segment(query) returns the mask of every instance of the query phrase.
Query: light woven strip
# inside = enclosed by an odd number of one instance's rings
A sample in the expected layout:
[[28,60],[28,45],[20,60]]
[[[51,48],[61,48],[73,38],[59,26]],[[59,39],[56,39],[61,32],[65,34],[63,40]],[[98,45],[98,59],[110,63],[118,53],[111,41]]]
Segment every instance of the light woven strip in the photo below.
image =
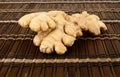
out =
[[[18,21],[16,20],[0,20],[0,23],[18,23]],[[107,23],[115,23],[119,22],[120,24],[120,20],[100,20]]]
[[[116,40],[120,40],[120,38],[118,37],[93,37],[95,38],[88,37],[84,37],[86,38],[82,37],[78,39],[85,40],[114,40],[112,39]],[[10,37],[0,37],[0,40],[33,40],[33,37],[16,37],[18,38]]]
[[[7,12],[24,12],[22,13],[27,12],[32,12],[45,11],[49,11],[53,9],[44,9],[40,8],[42,9],[0,9],[0,13],[4,12],[2,13]],[[102,8],[100,9],[94,8],[92,9],[87,9],[88,13],[89,11],[92,12],[120,12],[120,8]],[[79,9],[76,11],[71,9],[69,10],[63,9],[59,9],[57,10],[62,10],[66,12],[67,13],[71,12],[74,13],[79,12],[85,10],[83,9]]]
[[25,59],[21,59],[11,58],[13,59],[7,58],[2,58],[4,59],[0,59],[0,62],[7,63],[14,63],[12,62],[17,63],[89,63],[87,62],[92,63],[97,63],[102,62],[100,63],[109,62],[120,62],[120,58],[91,58],[81,59],[77,58],[67,59],[69,58],[63,59],[27,59],[23,58]]

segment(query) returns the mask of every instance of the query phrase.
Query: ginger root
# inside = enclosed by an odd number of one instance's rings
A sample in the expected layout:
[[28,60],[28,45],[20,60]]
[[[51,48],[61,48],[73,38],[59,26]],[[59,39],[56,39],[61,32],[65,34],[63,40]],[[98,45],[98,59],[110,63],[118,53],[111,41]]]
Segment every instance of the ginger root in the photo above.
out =
[[34,13],[28,14],[20,18],[18,22],[22,27],[27,28],[28,27],[32,30],[36,32],[41,31],[47,31],[49,29],[54,29],[55,27],[55,23],[53,19],[49,16],[47,12],[37,12],[39,13]]
[[[40,51],[44,53],[50,53],[54,51],[55,50],[57,54],[64,54],[67,50],[66,46],[71,46],[73,45],[76,38],[76,34],[75,36],[76,32],[75,34],[76,29],[73,23],[67,21],[65,15],[65,13],[64,12],[60,13],[59,12],[54,16],[53,17],[53,18],[56,23],[56,27],[55,29],[43,32],[37,32],[39,33],[35,36],[34,41],[33,39],[35,45],[40,46]],[[55,13],[57,12],[52,12]]]
[[91,15],[89,14],[85,11],[83,12],[81,13],[83,14],[74,14],[72,15],[73,19],[72,21],[75,23],[77,23],[80,29],[82,29],[82,31],[88,31],[92,34],[96,36],[101,34],[101,30],[105,31],[106,29],[107,31],[107,28],[105,24],[101,21],[100,22],[100,18],[99,17],[95,15]]
[[86,31],[91,33],[96,36],[96,35],[100,35],[101,30],[107,30],[107,28],[103,22],[101,21],[100,21],[99,17],[95,15],[91,15],[89,14],[85,11],[80,14],[81,13],[72,14],[71,16],[67,14],[63,11],[51,11],[47,12],[41,12],[28,14],[20,18],[18,22],[22,27],[27,28],[29,27],[32,30],[36,32],[37,32],[37,36],[36,34],[33,40],[33,43],[37,46],[39,46],[40,51],[44,53],[53,53],[51,52],[56,51],[57,54],[64,54],[67,50],[66,46],[71,46],[73,45],[75,40],[76,40],[76,37],[81,37],[83,35],[82,31]]

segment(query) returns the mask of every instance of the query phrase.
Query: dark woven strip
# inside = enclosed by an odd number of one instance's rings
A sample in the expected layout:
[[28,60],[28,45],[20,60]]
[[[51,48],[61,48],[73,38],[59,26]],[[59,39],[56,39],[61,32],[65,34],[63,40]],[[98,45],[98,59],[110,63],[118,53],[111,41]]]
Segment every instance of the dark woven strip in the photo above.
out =
[[120,1],[115,1],[117,0],[113,1],[109,0],[110,1],[30,1],[18,2],[0,2],[2,4],[8,4],[12,3],[13,4],[26,3],[119,3]]

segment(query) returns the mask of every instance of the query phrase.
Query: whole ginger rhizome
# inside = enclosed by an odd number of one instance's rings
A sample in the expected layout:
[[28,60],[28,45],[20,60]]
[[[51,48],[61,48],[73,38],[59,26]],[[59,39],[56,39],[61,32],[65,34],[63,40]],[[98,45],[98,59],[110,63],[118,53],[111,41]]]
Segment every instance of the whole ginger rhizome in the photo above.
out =
[[33,42],[35,46],[39,46],[40,52],[47,53],[53,53],[51,52],[56,51],[57,54],[64,54],[67,50],[66,46],[72,46],[77,37],[79,37],[83,36],[83,31],[88,32],[95,36],[99,35],[101,34],[101,30],[105,31],[107,28],[105,24],[102,21],[101,22],[99,17],[95,15],[91,15],[89,14],[85,11],[81,13],[78,13],[70,15],[67,14],[63,11],[50,11],[48,12],[42,12],[32,13],[25,15],[18,20],[18,23],[24,28],[29,28],[33,31],[37,32],[37,36],[36,34],[33,40]]

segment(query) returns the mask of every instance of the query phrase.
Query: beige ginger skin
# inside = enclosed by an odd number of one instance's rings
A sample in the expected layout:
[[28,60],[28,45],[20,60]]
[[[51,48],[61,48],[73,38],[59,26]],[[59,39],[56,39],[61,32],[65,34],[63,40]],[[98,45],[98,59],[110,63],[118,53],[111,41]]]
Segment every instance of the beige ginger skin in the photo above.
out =
[[22,27],[27,28],[29,27],[32,30],[36,32],[37,32],[37,36],[36,34],[33,40],[33,43],[37,46],[39,46],[40,52],[47,53],[53,53],[51,52],[56,51],[57,54],[64,54],[67,50],[66,46],[71,46],[73,45],[75,40],[76,40],[76,37],[81,37],[83,35],[82,31],[86,31],[91,33],[96,36],[101,34],[101,30],[105,31],[107,28],[105,24],[101,21],[100,21],[99,17],[95,15],[91,15],[89,14],[85,11],[81,13],[72,14],[71,16],[67,14],[63,11],[51,11],[47,12],[43,12],[33,13],[25,15],[18,20],[18,22]]

